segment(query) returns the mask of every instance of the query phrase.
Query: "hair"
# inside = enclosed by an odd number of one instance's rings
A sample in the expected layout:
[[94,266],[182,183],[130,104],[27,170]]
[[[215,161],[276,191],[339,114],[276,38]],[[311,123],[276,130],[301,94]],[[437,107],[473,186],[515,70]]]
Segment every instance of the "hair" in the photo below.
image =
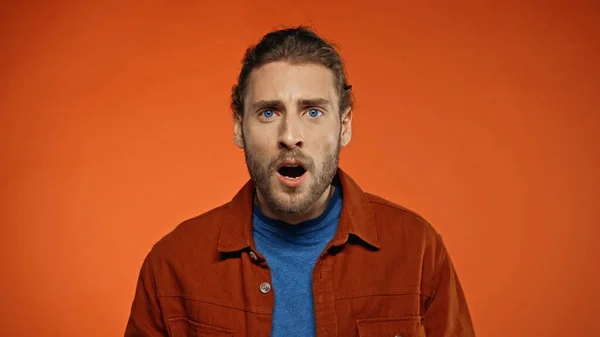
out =
[[232,87],[231,100],[231,108],[233,112],[233,117],[243,117],[244,111],[244,100],[250,75],[253,70],[267,63],[279,61],[286,61],[292,63],[312,63],[321,65],[333,71],[339,101],[338,104],[340,116],[348,108],[353,106],[351,87],[347,82],[344,66],[340,56],[331,43],[324,40],[308,27],[299,26],[295,28],[289,28],[273,31],[264,36],[258,44],[250,46],[246,51],[242,62],[242,66],[237,83]]

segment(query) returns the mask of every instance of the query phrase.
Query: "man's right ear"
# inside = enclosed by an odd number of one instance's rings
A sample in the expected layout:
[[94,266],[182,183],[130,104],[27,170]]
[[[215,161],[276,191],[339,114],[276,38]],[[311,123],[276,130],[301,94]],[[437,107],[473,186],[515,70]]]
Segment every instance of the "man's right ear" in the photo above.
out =
[[236,113],[234,115],[234,144],[238,147],[243,149],[244,147],[243,135],[242,124],[242,117]]

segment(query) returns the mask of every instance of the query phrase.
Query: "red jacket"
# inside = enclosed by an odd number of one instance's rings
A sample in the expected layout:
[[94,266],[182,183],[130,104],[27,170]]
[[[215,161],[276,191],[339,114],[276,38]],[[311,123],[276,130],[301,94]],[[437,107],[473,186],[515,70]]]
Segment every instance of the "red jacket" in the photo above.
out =
[[[343,191],[343,205],[336,234],[316,263],[313,273],[313,292],[317,337],[387,336],[468,337],[474,336],[470,313],[458,278],[442,239],[432,226],[416,213],[364,191],[343,171],[339,168],[337,176]],[[273,302],[269,267],[254,245],[252,234],[252,209],[254,186],[250,180],[231,201],[202,215],[184,222],[155,244],[143,263],[126,331],[125,337],[194,336],[270,336]]]

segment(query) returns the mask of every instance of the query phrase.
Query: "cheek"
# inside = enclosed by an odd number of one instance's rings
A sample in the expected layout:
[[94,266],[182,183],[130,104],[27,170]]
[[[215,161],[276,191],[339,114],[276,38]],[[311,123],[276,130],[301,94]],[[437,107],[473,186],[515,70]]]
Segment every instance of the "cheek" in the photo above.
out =
[[259,130],[255,130],[250,128],[244,130],[244,136],[245,142],[248,147],[255,148],[264,148],[267,146],[269,137],[265,132],[260,132]]
[[314,151],[312,151],[315,162],[321,165],[325,159],[330,157],[337,147],[339,141],[338,139],[338,135],[333,133],[325,136],[321,137],[315,142],[313,143],[313,147]]
[[262,161],[268,161],[269,157],[273,151],[271,148],[272,146],[272,142],[267,135],[263,134],[261,135],[249,133],[250,134],[245,135],[245,143],[246,151],[252,154],[253,158],[259,159]]
[[339,134],[335,132],[330,132],[332,133],[328,133],[326,137],[324,137],[320,143],[322,145],[322,149],[324,152],[328,152],[335,148],[338,144],[339,140]]

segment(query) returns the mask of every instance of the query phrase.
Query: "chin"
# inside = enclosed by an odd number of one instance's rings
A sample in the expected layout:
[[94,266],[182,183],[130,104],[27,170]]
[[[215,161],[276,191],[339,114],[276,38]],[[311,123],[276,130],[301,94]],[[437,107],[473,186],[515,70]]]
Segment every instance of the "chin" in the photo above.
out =
[[305,189],[288,191],[285,187],[281,187],[281,186],[272,191],[271,196],[274,197],[274,201],[279,207],[277,208],[288,210],[288,211],[284,213],[299,213],[295,211],[291,212],[293,210],[299,205],[305,203],[308,195]]

